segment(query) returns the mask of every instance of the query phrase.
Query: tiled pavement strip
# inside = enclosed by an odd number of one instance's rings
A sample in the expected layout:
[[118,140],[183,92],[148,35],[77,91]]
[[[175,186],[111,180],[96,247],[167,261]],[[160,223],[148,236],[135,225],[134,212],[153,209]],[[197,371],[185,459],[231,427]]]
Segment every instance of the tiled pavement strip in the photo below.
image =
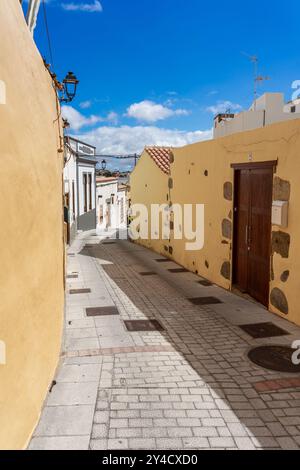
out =
[[[29,449],[295,449],[300,449],[300,386],[274,380],[300,376],[268,371],[252,364],[247,357],[247,352],[251,346],[270,343],[290,345],[294,339],[300,339],[300,329],[253,303],[214,286],[205,287],[196,282],[199,278],[191,273],[172,274],[167,269],[179,267],[174,263],[156,263],[159,255],[126,241],[106,245],[90,233],[77,239],[69,251],[76,254],[68,257],[68,275],[78,271],[78,279],[68,279],[68,289],[91,288],[91,294],[66,294],[66,329],[61,362],[56,378],[56,384],[48,395],[40,420],[30,444]],[[270,321],[290,332],[291,336],[254,340],[235,325]],[[127,332],[122,320],[145,319],[158,319],[166,330],[151,332]],[[86,317],[85,307],[118,306],[120,316]],[[218,297],[224,303],[210,306],[195,306],[186,299],[202,295]],[[139,272],[157,272],[152,276],[141,276]],[[84,243],[96,245],[85,249]]]

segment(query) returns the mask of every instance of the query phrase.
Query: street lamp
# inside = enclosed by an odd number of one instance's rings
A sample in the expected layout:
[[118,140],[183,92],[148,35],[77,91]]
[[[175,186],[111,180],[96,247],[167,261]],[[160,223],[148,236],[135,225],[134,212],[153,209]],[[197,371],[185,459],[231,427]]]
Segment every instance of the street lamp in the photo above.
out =
[[74,73],[70,71],[66,76],[63,81],[63,95],[59,102],[63,102],[67,103],[71,102],[74,99],[76,94],[77,86],[79,82],[77,78],[74,74]]
[[106,160],[102,160],[101,165],[102,170],[105,171],[106,167],[107,167],[107,163]]

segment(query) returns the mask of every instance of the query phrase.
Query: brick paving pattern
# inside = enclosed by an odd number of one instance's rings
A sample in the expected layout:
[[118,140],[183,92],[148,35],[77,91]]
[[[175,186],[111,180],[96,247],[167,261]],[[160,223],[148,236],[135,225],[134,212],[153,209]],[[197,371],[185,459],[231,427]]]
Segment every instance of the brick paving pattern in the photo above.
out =
[[[169,273],[170,263],[156,263],[158,255],[128,241],[118,241],[114,244],[104,244],[90,238],[95,244],[83,249],[84,239],[78,246],[78,252],[72,247],[75,256],[69,258],[69,273],[78,272],[78,279],[68,279],[68,289],[92,289],[90,294],[67,295],[66,335],[61,368],[56,379],[57,383],[49,397],[29,448],[149,449],[300,449],[300,401],[299,376],[269,371],[252,364],[246,356],[251,347],[263,344],[290,344],[295,339],[300,339],[300,329],[255,304],[214,286],[200,285],[198,277],[191,273]],[[288,331],[291,335],[278,338],[253,339],[236,325],[270,321]],[[157,319],[165,331],[129,332],[124,325],[124,320],[142,320]],[[121,315],[87,318],[85,308],[116,305]],[[217,297],[222,304],[194,306],[188,299],[202,296]],[[156,272],[157,276],[140,276],[141,272]],[[79,415],[78,425],[71,420]]]

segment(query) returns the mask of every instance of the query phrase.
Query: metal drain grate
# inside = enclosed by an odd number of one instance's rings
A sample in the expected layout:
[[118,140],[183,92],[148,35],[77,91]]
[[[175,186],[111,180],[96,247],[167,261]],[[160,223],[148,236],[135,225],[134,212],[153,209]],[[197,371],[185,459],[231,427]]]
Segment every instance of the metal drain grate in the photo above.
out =
[[224,303],[217,298],[209,296],[210,297],[205,297],[189,298],[188,300],[195,305],[206,305],[219,304]]
[[157,320],[154,319],[150,320],[125,320],[124,322],[127,330],[132,332],[147,331],[163,331],[164,329],[160,323]]
[[197,283],[205,287],[208,287],[213,285],[210,281],[206,280],[199,280],[201,281],[196,281]]
[[181,273],[190,272],[185,268],[175,268],[173,269],[168,269],[169,272],[174,273]]
[[118,311],[117,307],[111,306],[108,306],[104,307],[100,307],[86,308],[86,314],[88,317],[95,316],[106,316],[119,315],[119,311]]
[[255,364],[261,367],[271,370],[279,372],[296,373],[300,373],[300,364],[296,365],[292,363],[292,357],[296,350],[286,346],[274,345],[267,345],[255,348],[249,351],[248,358]]
[[72,275],[67,275],[67,279],[78,279],[78,274],[70,274]]
[[240,330],[241,329],[248,334],[253,338],[261,338],[276,337],[280,336],[289,335],[290,334],[286,331],[280,328],[271,322],[267,322],[263,323],[259,323],[243,325],[239,325]]
[[116,242],[104,242],[101,244],[105,245],[109,245],[116,244]]
[[78,294],[91,293],[91,289],[87,288],[88,289],[70,289],[69,293],[72,294]]

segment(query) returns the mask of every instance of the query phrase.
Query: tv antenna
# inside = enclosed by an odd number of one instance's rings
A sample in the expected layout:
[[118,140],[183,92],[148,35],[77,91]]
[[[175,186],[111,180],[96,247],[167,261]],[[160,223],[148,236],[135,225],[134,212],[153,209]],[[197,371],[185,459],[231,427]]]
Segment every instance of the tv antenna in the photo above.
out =
[[241,53],[246,56],[253,63],[254,69],[254,111],[256,108],[256,101],[258,97],[258,87],[259,83],[264,82],[262,81],[270,80],[270,77],[266,76],[259,75],[258,72],[258,61],[259,63],[258,57],[254,55],[250,55],[244,52]]

